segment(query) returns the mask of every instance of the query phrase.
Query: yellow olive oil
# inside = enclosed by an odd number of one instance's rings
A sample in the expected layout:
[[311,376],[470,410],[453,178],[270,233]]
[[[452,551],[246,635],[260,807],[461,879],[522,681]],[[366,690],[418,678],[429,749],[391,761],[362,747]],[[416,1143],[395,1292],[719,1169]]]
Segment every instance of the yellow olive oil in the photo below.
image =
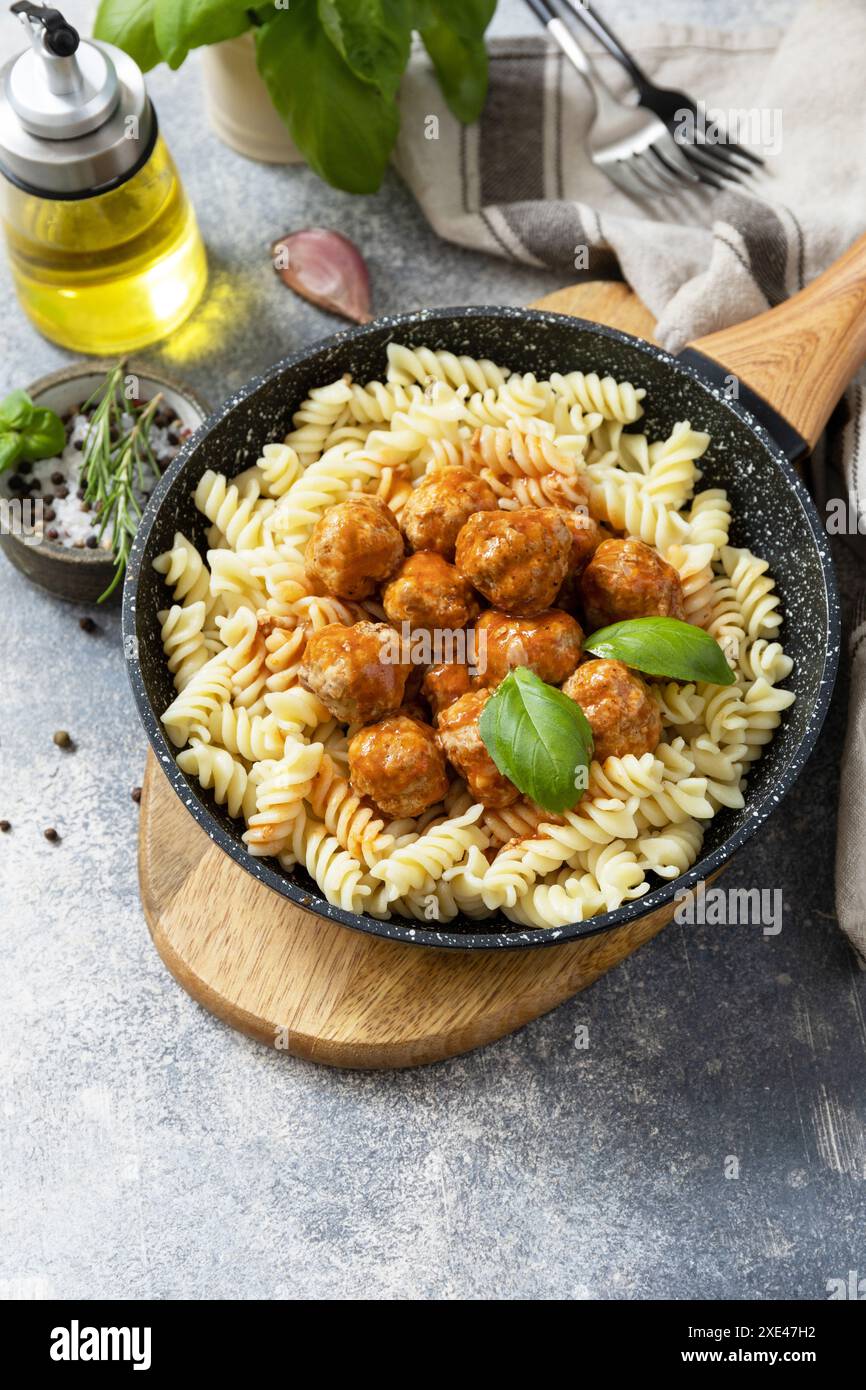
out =
[[206,259],[194,214],[165,143],[159,136],[150,156],[138,172],[108,192],[87,197],[57,198],[38,195],[3,180],[2,211],[14,279],[22,306],[40,333],[67,348],[88,353],[111,355],[140,347],[167,335],[187,318],[202,297],[207,277]]

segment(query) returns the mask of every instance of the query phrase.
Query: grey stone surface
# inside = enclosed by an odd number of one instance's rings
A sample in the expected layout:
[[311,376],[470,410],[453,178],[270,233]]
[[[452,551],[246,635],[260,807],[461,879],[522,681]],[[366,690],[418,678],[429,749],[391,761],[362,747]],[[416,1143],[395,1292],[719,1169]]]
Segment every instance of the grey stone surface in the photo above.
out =
[[[0,1185],[0,1293],[9,1296],[435,1298],[824,1298],[827,1279],[865,1270],[864,985],[833,919],[834,811],[846,705],[844,674],[821,743],[792,795],[729,870],[728,884],[783,890],[785,927],[777,938],[748,927],[673,927],[585,994],[494,1047],[423,1071],[379,1075],[330,1072],[268,1051],[229,1030],[193,1003],[168,976],[150,944],[138,900],[135,863],[137,810],[128,792],[140,779],[145,747],[127,686],[115,614],[98,614],[99,635],[81,633],[75,611],[41,594],[0,561],[0,812],[14,827],[0,842],[2,1181]],[[390,312],[427,303],[524,302],[555,286],[551,278],[445,246],[433,237],[395,178],[377,198],[355,202],[322,186],[309,173],[251,166],[218,146],[202,120],[194,71],[151,80],[166,132],[197,206],[212,258],[212,289],[191,333],[152,355],[217,399],[279,355],[331,330],[332,322],[276,286],[266,253],[273,236],[308,222],[337,225],[356,238],[371,260],[377,308]],[[17,311],[4,270],[0,284],[0,392],[68,359],[33,333]],[[653,12],[719,23],[756,22],[755,5],[664,1]],[[520,3],[507,3],[497,23],[501,33],[528,26]],[[758,18],[785,19],[788,0],[763,1]],[[845,550],[838,557],[846,594],[858,580]],[[78,746],[65,754],[50,739],[63,726]],[[606,7],[615,22],[643,8],[632,2]],[[0,26],[4,52],[14,32],[4,14]],[[51,824],[63,835],[54,847],[41,834]],[[739,1178],[724,1177],[729,1156],[739,1160]],[[588,1028],[588,1049],[575,1047],[579,1027]]]

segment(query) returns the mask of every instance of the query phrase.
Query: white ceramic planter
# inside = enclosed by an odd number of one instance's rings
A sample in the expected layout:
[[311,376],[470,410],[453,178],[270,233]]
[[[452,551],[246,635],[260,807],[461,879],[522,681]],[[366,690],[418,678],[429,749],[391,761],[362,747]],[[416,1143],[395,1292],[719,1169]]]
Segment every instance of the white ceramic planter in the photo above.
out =
[[204,47],[201,52],[204,74],[206,108],[210,123],[221,140],[246,157],[265,162],[283,164],[304,163],[303,157],[293,142],[287,128],[275,111],[264,83],[257,70],[253,35],[247,33],[235,39]]

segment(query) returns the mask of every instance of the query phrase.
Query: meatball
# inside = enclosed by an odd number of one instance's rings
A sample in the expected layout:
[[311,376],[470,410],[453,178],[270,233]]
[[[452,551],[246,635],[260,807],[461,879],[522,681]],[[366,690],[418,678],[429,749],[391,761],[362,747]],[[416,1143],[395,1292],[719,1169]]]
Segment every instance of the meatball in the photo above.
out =
[[460,630],[477,614],[479,605],[470,584],[455,567],[436,552],[418,552],[405,559],[383,591],[382,602],[389,620],[397,626],[406,621],[411,628]]
[[654,751],[660,741],[662,729],[661,715],[645,681],[621,662],[607,659],[593,659],[579,666],[562,687],[564,693],[580,705],[591,727],[594,741],[594,757],[600,762],[611,756],[622,757],[629,753],[638,756]]
[[481,512],[471,516],[459,533],[456,546],[456,563],[459,570],[495,607],[519,616],[532,616],[550,607],[568,569],[573,538],[560,510],[553,508],[523,508],[512,511]]
[[417,816],[442,799],[448,789],[449,781],[444,757],[437,743],[433,729],[421,720],[400,714],[390,717],[362,729],[350,741],[348,755],[350,781],[355,792],[372,799],[387,817],[397,819]]
[[490,687],[499,684],[515,666],[528,666],[542,681],[558,686],[577,667],[582,655],[583,632],[578,622],[568,614],[557,609],[550,609],[533,618],[515,618],[495,610],[488,610],[480,617],[475,627],[478,673],[474,685]]
[[309,577],[321,581],[329,592],[343,599],[358,600],[369,596],[395,569],[404,553],[403,539],[393,513],[380,499],[361,494],[327,509],[314,528],[305,553],[305,568]]
[[452,466],[434,473],[416,488],[403,508],[401,519],[403,529],[413,551],[434,551],[448,559],[453,559],[457,535],[470,516],[479,511],[496,511],[498,499],[489,484],[467,468]]
[[479,720],[484,707],[491,694],[490,690],[476,690],[462,696],[447,708],[441,711],[438,717],[438,741],[446,756],[466,781],[471,794],[488,807],[502,808],[516,800],[520,794],[517,788],[499,772],[480,735]]
[[401,704],[410,666],[401,660],[400,642],[393,629],[387,625],[363,621],[350,626],[330,624],[309,636],[299,674],[301,686],[318,696],[335,717],[347,723],[370,723],[394,712]]
[[598,548],[583,573],[581,581],[581,597],[586,618],[592,629],[597,629],[615,621],[657,615],[684,620],[685,614],[681,582],[676,570],[640,539],[606,539]]
[[422,693],[427,700],[435,717],[472,688],[468,669],[465,665],[458,663],[441,663],[428,668],[422,683]]

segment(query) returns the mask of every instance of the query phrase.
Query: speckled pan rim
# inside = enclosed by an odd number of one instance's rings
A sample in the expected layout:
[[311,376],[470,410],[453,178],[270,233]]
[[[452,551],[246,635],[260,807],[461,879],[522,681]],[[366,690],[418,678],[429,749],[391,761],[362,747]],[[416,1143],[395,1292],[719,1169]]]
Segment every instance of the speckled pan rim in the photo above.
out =
[[[692,887],[722,866],[760,827],[785,796],[804,767],[824,723],[837,675],[841,627],[839,597],[828,541],[809,492],[769,433],[739,402],[722,394],[693,367],[646,341],[613,328],[567,315],[512,306],[467,306],[416,311],[405,315],[381,317],[362,327],[343,330],[282,359],[227,398],[186,443],[153,491],[132,547],[123,594],[122,628],[130,680],[140,717],[157,758],[177,795],[206,833],[247,872],[280,895],[319,916],[352,929],[414,945],[458,950],[542,948],[598,934],[638,919],[673,901],[675,894]],[[696,382],[722,406],[735,414],[770,455],[798,500],[819,557],[824,581],[827,616],[827,638],[820,684],[809,724],[785,769],[742,825],[715,850],[697,862],[688,872],[613,911],[563,927],[458,933],[410,927],[402,921],[382,921],[330,905],[324,898],[291,882],[262,859],[251,858],[238,837],[228,834],[192,791],[178,765],[146,690],[136,652],[136,605],[143,555],[165,493],[215,427],[239,404],[267,383],[313,355],[382,331],[414,330],[435,322],[498,316],[538,324],[581,329],[635,349]]]

